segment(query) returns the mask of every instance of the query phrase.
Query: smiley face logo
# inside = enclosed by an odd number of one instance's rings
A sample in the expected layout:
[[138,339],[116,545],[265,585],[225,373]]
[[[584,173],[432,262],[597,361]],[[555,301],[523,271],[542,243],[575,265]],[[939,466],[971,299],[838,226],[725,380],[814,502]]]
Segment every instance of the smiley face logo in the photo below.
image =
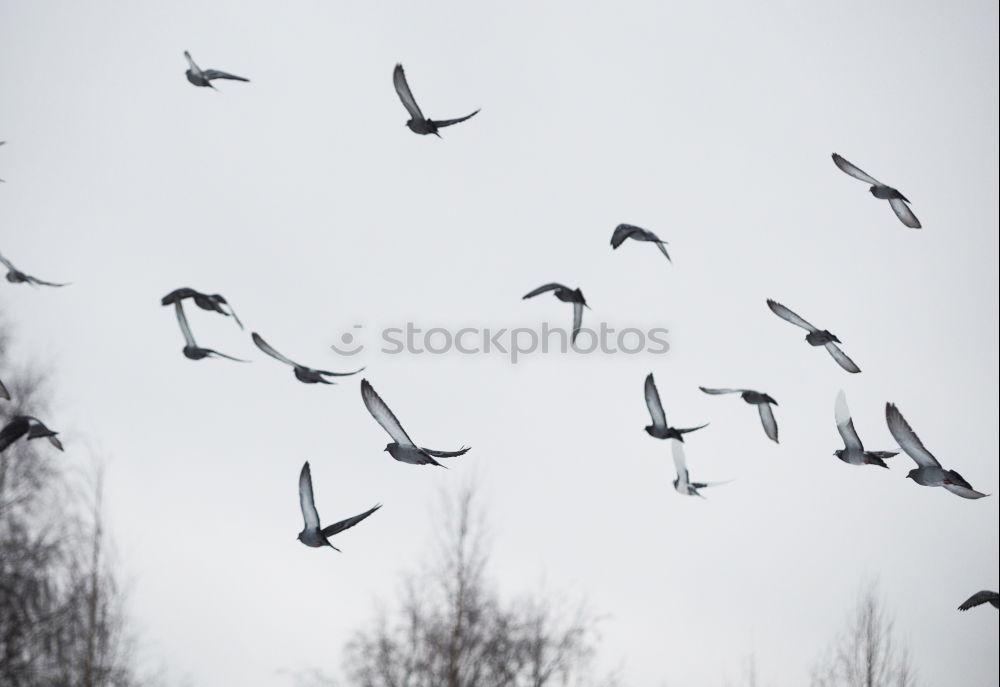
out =
[[[355,355],[364,349],[364,345],[360,343],[355,343],[355,335],[349,331],[343,333],[340,338],[341,347],[336,344],[332,344],[331,348],[340,355],[349,356]],[[361,329],[363,325],[353,325],[352,329]]]

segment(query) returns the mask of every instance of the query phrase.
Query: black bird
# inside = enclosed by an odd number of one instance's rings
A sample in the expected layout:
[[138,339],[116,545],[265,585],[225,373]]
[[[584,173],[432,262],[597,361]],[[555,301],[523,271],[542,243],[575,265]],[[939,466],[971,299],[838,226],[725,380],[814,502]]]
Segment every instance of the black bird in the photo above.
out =
[[28,283],[32,285],[40,285],[54,287],[60,287],[68,285],[68,283],[55,283],[41,280],[26,274],[17,269],[7,258],[0,254],[0,261],[8,270],[6,277],[7,281],[15,284],[20,283]]
[[460,118],[447,120],[431,120],[424,117],[409,88],[403,68],[401,64],[397,64],[394,69],[393,76],[394,87],[399,97],[411,118],[406,122],[406,126],[413,132],[421,135],[434,134],[440,138],[439,129],[466,121],[478,113],[478,109],[470,114]]
[[328,546],[339,552],[341,550],[330,543],[329,537],[354,526],[368,517],[382,506],[379,504],[363,513],[341,521],[323,528],[320,527],[320,518],[314,502],[310,465],[307,460],[301,470],[299,480],[299,491],[300,505],[304,521],[304,528],[297,536],[298,540],[307,546],[316,548],[324,546]]
[[757,406],[762,424],[766,434],[774,442],[778,443],[778,429],[771,405],[778,405],[777,401],[767,394],[752,390],[724,388],[713,388],[699,387],[704,393],[714,395],[738,393],[746,403]]
[[211,83],[212,80],[219,79],[233,80],[245,82],[250,82],[248,79],[215,69],[202,70],[193,60],[188,51],[184,51],[184,55],[190,67],[184,72],[189,82],[198,87],[208,87],[217,90]]
[[580,330],[582,323],[583,307],[589,308],[580,289],[578,288],[574,290],[559,283],[550,283],[539,287],[522,297],[522,299],[528,299],[545,292],[553,291],[555,297],[561,301],[572,303],[574,308],[573,321],[573,327],[571,341],[574,342]]
[[204,294],[187,287],[182,287],[170,292],[161,299],[161,305],[166,306],[186,299],[191,298],[198,307],[204,310],[213,311],[228,317],[232,317],[242,330],[243,325],[230,304],[221,294]]
[[207,357],[215,356],[239,362],[251,362],[246,360],[236,358],[219,352],[212,349],[203,348],[198,346],[190,329],[183,307],[182,302],[178,300],[174,302],[176,316],[186,343],[182,353],[188,358],[192,360],[200,360]]
[[14,442],[26,434],[28,440],[38,438],[46,438],[56,448],[62,452],[63,447],[60,441],[55,437],[58,433],[45,426],[41,421],[33,416],[14,416],[10,421],[0,432],[0,452],[5,450]]
[[645,431],[652,437],[660,439],[676,439],[683,442],[683,434],[695,431],[709,425],[707,423],[697,427],[680,429],[669,426],[660,399],[654,380],[653,374],[651,373],[645,378],[644,394],[647,407],[651,416],[652,424],[645,427]]
[[661,240],[652,232],[633,225],[625,224],[619,224],[614,231],[611,240],[611,245],[613,249],[617,249],[624,241],[630,238],[636,241],[648,242],[655,243],[660,251],[668,260],[672,262],[670,257],[665,247],[666,241]]
[[325,376],[350,376],[364,370],[364,367],[351,372],[335,372],[316,369],[301,365],[289,359],[277,351],[265,341],[254,331],[252,338],[257,347],[268,355],[294,368],[294,375],[299,381],[309,384],[315,383],[330,384],[335,384],[335,382],[325,379]]
[[837,363],[845,370],[851,373],[859,373],[860,369],[836,344],[842,342],[828,330],[820,330],[783,305],[771,299],[767,299],[767,305],[775,314],[787,321],[808,331],[806,341],[813,346],[824,346]]
[[911,202],[896,189],[881,183],[836,153],[832,153],[832,157],[837,167],[847,174],[870,185],[870,192],[874,197],[888,201],[896,215],[905,226],[916,229],[921,228],[921,224],[907,204]]
[[973,595],[959,606],[957,610],[965,611],[988,602],[995,608],[1000,608],[1000,594],[994,591],[983,590]]

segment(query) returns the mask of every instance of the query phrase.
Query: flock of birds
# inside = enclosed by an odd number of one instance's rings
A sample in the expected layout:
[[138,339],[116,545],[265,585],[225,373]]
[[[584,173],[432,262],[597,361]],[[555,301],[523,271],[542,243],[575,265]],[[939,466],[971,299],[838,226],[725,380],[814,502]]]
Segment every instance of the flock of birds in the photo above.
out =
[[[885,412],[888,429],[901,448],[918,465],[906,475],[921,486],[941,487],[965,499],[979,499],[988,495],[975,490],[956,470],[945,469],[923,444],[895,405],[887,402]],[[360,380],[361,398],[368,411],[393,440],[383,450],[402,463],[446,467],[436,459],[460,457],[470,450],[467,446],[454,451],[429,449],[417,445],[367,379]],[[668,423],[652,373],[645,378],[644,395],[652,423],[644,428],[653,439],[670,440],[677,476],[673,483],[679,494],[702,497],[701,490],[721,483],[691,481],[683,450],[684,436],[709,425],[678,429]],[[190,300],[197,308],[231,317],[242,330],[244,326],[225,297],[184,287],[170,292],[161,299],[161,306],[173,306],[185,343],[182,355],[194,361],[214,356],[240,362],[250,362],[196,344],[183,304]],[[382,506],[378,504],[365,512],[323,527],[315,505],[310,465],[307,461],[300,470],[298,489],[304,526],[297,539],[306,546],[334,548],[330,538],[368,518]],[[832,454],[844,462],[855,466],[870,465],[888,468],[886,461],[899,453],[894,451],[867,451],[857,433],[842,390],[835,400],[835,421],[845,447]],[[819,329],[782,304],[769,299],[766,304],[775,315],[807,332],[805,339],[813,347],[824,347],[841,368],[854,375],[862,370],[838,345],[842,341],[827,329]],[[439,130],[471,119],[479,110],[458,118],[435,121],[424,116],[411,91],[402,66],[398,63],[393,70],[393,85],[410,118],[405,125],[416,134],[440,136]],[[903,194],[869,175],[835,152],[832,161],[845,173],[869,185],[872,196],[887,201],[903,225],[916,229],[922,228]],[[64,450],[57,434],[34,416],[16,415],[0,431],[0,453],[19,439],[45,438],[57,449]],[[773,408],[779,403],[767,393],[749,389],[700,387],[704,393],[714,395],[739,394],[745,403],[756,406],[767,438],[778,443],[778,427]],[[295,378],[305,384],[336,384],[331,378],[350,376],[363,371],[337,372],[304,366],[283,355],[254,331],[250,339],[265,354],[293,368]],[[531,291],[523,299],[550,292],[560,301],[573,304],[572,342],[582,328],[583,309],[588,306],[581,290],[550,282]],[[654,244],[670,262],[665,242],[652,232],[634,225],[620,224],[611,236],[611,247],[617,250],[627,239]],[[183,52],[189,66],[185,74],[191,85],[215,89],[214,80],[250,81],[224,71],[200,68],[187,51]],[[0,261],[7,269],[6,278],[10,283],[57,287],[68,285],[42,280],[22,272],[1,254]],[[993,591],[980,591],[958,606],[962,611],[986,603],[1000,609],[1000,595]],[[10,400],[10,393],[0,380],[0,398]]]

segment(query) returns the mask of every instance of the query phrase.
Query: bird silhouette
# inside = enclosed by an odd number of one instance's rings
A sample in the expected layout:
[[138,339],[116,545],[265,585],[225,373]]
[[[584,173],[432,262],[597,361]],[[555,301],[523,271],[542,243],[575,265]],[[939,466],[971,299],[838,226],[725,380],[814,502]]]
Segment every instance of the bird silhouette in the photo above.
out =
[[905,196],[896,189],[881,183],[836,153],[832,153],[832,158],[837,167],[850,176],[870,185],[869,191],[874,197],[888,201],[893,210],[902,223],[908,227],[916,229],[921,228],[921,224],[908,205],[909,201]]
[[381,503],[363,513],[322,528],[320,526],[320,518],[314,502],[310,463],[306,461],[301,470],[299,480],[299,491],[300,505],[304,521],[303,530],[297,535],[297,539],[305,545],[314,548],[328,546],[337,551],[341,550],[330,543],[329,538],[336,534],[352,527],[368,517],[381,507]]
[[393,72],[393,83],[396,91],[402,103],[410,115],[410,119],[406,122],[406,126],[415,133],[421,135],[434,134],[440,138],[439,129],[466,121],[478,113],[478,109],[470,114],[460,118],[444,120],[430,120],[425,117],[417,104],[408,84],[402,65],[397,63]]

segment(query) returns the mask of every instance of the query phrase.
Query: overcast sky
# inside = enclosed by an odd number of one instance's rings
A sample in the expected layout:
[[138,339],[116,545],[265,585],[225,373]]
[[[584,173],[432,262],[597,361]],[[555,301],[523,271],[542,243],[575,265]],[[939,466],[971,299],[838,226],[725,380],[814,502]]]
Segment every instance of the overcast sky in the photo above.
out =
[[[390,601],[439,528],[432,511],[440,490],[477,476],[484,489],[494,534],[493,571],[505,593],[547,585],[606,613],[602,654],[633,685],[721,685],[753,651],[765,684],[797,687],[848,614],[863,580],[878,577],[926,685],[990,686],[998,683],[998,614],[988,607],[960,615],[954,608],[972,592],[998,586],[998,496],[972,502],[903,479],[913,463],[901,454],[888,471],[848,466],[835,459],[834,397],[842,387],[868,449],[894,449],[884,421],[884,402],[895,401],[930,450],[981,490],[997,493],[998,18],[996,2],[681,3],[471,2],[65,2],[0,0],[0,178],[0,250],[30,275],[74,284],[60,291],[2,284],[2,306],[16,328],[17,356],[50,368],[57,393],[49,419],[66,443],[65,462],[84,466],[92,453],[107,458],[107,505],[145,654],[197,685],[290,685],[286,670],[339,667],[341,645],[381,601]],[[667,355],[537,355],[513,366],[501,356],[380,355],[376,345],[350,359],[328,349],[351,326],[372,344],[383,326],[565,326],[571,308],[549,297],[522,302],[522,294],[550,280],[582,287],[591,307],[584,322],[671,329]],[[157,300],[179,285],[225,294],[246,323],[292,359],[339,370],[368,364],[367,376],[418,441],[440,448],[474,447],[448,471],[403,465],[381,452],[388,438],[364,411],[355,377],[334,388],[299,384],[288,368],[260,354],[230,321],[197,310],[189,315],[200,343],[255,362],[187,361],[174,315]],[[712,424],[687,440],[688,463],[695,479],[736,479],[701,501],[674,493],[670,447],[647,436],[642,380],[652,370],[674,425]],[[297,475],[310,459],[320,513],[331,522],[384,502],[384,509],[337,540],[344,554],[298,545]],[[850,376],[765,307],[770,296],[837,334],[864,372]],[[834,150],[907,195],[925,229],[912,231],[829,160]],[[402,62],[423,112],[438,119],[483,112],[437,138],[412,135],[390,80],[394,63]],[[781,445],[766,440],[754,409],[733,397],[706,397],[697,385],[751,387],[776,397]],[[607,245],[618,222],[638,223],[671,242],[672,266],[649,244]],[[185,80],[185,48],[203,65],[252,78],[199,90]]]

